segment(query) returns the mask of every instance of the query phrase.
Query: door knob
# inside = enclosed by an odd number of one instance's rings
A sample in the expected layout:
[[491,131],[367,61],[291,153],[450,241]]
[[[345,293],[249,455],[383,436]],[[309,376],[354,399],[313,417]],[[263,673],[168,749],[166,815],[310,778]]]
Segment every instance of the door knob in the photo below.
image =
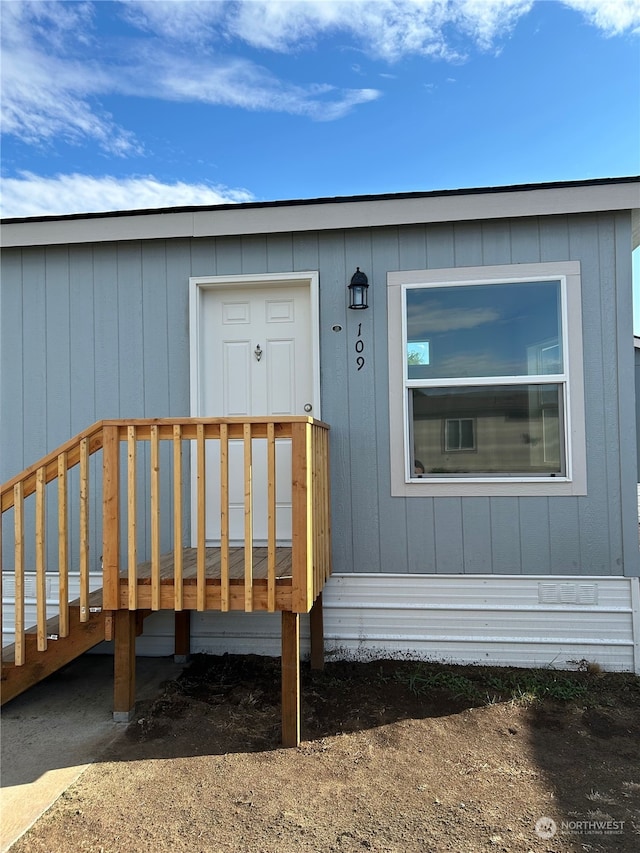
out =
[[312,411],[312,407],[313,408],[311,403],[306,403],[304,406],[304,411],[308,413]]

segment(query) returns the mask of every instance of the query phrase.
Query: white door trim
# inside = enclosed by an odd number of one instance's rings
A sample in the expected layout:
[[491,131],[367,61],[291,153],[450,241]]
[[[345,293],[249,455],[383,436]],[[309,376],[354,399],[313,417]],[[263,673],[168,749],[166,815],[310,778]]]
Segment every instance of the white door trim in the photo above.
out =
[[321,415],[320,383],[319,330],[319,271],[306,271],[301,272],[216,276],[194,276],[189,278],[189,325],[190,347],[190,413],[192,417],[202,417],[203,409],[201,401],[202,374],[200,333],[202,320],[202,298],[205,292],[214,288],[241,288],[297,286],[309,287],[311,335],[311,354],[313,377],[313,416],[320,419]]

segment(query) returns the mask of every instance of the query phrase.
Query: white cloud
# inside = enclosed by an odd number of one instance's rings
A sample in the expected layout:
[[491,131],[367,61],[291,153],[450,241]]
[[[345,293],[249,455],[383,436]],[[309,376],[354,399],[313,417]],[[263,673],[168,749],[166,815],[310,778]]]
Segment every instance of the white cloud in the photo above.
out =
[[[498,40],[507,36],[521,17],[529,12],[537,0],[238,0],[220,0],[205,3],[188,0],[129,0],[123,4],[127,18],[134,25],[176,42],[196,43],[210,48],[212,44],[229,44],[238,39],[256,47],[272,51],[288,52],[314,46],[322,36],[340,33],[354,41],[359,49],[392,62],[410,53],[459,59],[459,48],[452,41],[459,42],[461,33],[482,50],[492,49]],[[639,31],[640,0],[559,0],[584,15],[591,23],[609,35]]]
[[620,35],[628,32],[640,35],[640,0],[563,0],[564,5],[568,6],[583,14],[591,24],[595,26],[608,36]]
[[[338,120],[356,107],[382,95],[374,88],[340,89],[321,80],[300,85],[278,76],[273,72],[241,55],[241,43],[265,51],[293,52],[314,48],[324,36],[338,36],[349,48],[392,63],[409,54],[460,61],[473,45],[482,50],[495,49],[537,0],[251,0],[204,2],[181,0],[130,0],[109,6],[119,11],[129,28],[113,39],[98,39],[94,28],[95,2],[17,2],[0,2],[2,18],[2,126],[4,134],[12,134],[29,144],[46,144],[60,139],[73,144],[97,144],[106,154],[124,156],[144,154],[142,143],[102,106],[100,99],[115,95],[226,105],[242,109],[282,112],[318,120]],[[561,0],[608,35],[640,32],[640,0]]]
[[73,144],[94,140],[110,155],[124,155],[141,153],[142,147],[133,134],[119,127],[110,115],[92,101],[95,94],[112,90],[112,82],[108,73],[96,62],[72,56],[74,40],[85,46],[89,39],[90,5],[82,3],[16,3],[1,3],[2,21],[2,41],[1,120],[3,133],[15,135],[30,144],[39,143],[61,138]]
[[[417,331],[412,324],[411,337],[417,339],[428,339],[431,334],[463,329],[470,329],[500,320],[500,314],[493,309],[485,308],[475,308],[466,310],[462,312],[457,309],[445,308],[435,303],[429,307],[426,326]],[[414,324],[418,321],[424,322],[424,308],[418,304],[409,308],[409,322]]]
[[452,44],[452,38],[459,43],[461,34],[483,49],[490,49],[496,40],[508,34],[519,18],[532,7],[534,0],[375,0],[247,0],[240,2],[193,3],[182,0],[149,3],[143,0],[125,3],[129,20],[164,37],[193,42],[240,40],[257,48],[281,52],[288,52],[314,46],[322,36],[341,34],[355,43],[357,49],[379,58],[394,62],[409,53],[451,59],[461,59],[460,48]]
[[145,64],[144,69],[131,70],[129,84],[120,83],[124,90],[126,84],[134,94],[143,84],[148,95],[168,100],[226,105],[251,110],[273,111],[305,116],[317,120],[334,120],[348,113],[354,106],[376,99],[381,93],[374,89],[340,89],[326,84],[294,85],[281,80],[267,69],[241,58],[220,62],[214,59],[188,59],[155,51]]
[[101,105],[98,98],[115,94],[224,105],[245,109],[283,112],[319,120],[336,120],[358,105],[378,98],[380,92],[374,89],[341,89],[321,83],[299,86],[279,78],[267,69],[241,57],[212,55],[211,50],[181,50],[185,41],[210,34],[225,3],[131,3],[124,6],[128,20],[138,26],[153,27],[162,38],[141,44],[133,34],[119,42],[117,51],[108,44],[95,45],[90,3],[17,2],[0,4],[2,15],[2,51],[3,59],[1,115],[3,133],[12,134],[28,144],[41,144],[60,139],[72,144],[95,143],[110,155],[141,155],[144,149],[133,133],[123,129]]
[[54,177],[43,177],[24,171],[18,178],[7,178],[2,180],[2,216],[6,218],[45,215],[59,215],[77,213],[135,209],[147,209],[178,206],[210,205],[253,201],[253,195],[246,189],[234,189],[206,184],[190,184],[182,182],[167,184],[151,176],[120,179],[111,176],[95,177],[79,174],[58,175]]
[[497,39],[508,35],[521,17],[528,13],[534,4],[534,0],[462,0],[454,6],[459,14],[457,22],[461,30],[467,33],[481,49],[487,50],[493,47]]
[[205,43],[219,38],[219,26],[227,12],[228,2],[224,0],[205,0],[200,2],[192,0],[121,0],[123,18],[135,27],[158,35],[165,39],[176,42]]
[[522,374],[522,365],[517,360],[497,357],[495,353],[469,350],[465,353],[444,358],[438,359],[438,374],[443,377],[458,377],[473,376],[484,377],[514,375]]

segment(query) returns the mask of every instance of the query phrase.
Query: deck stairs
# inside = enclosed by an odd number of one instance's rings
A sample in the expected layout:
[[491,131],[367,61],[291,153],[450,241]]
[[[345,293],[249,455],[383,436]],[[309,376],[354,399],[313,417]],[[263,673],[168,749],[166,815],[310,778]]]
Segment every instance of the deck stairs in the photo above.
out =
[[[3,648],[0,702],[4,704],[103,641],[114,641],[114,717],[130,719],[135,703],[135,637],[141,633],[143,621],[150,612],[169,609],[175,612],[176,654],[188,654],[190,612],[212,610],[282,612],[282,662],[283,744],[296,745],[300,738],[300,614],[311,614],[312,666],[322,666],[322,589],[331,572],[328,425],[310,418],[289,416],[278,418],[100,420],[0,487],[2,522],[0,526],[0,576],[6,579],[2,609],[8,608],[13,624],[13,643]],[[204,529],[213,488],[220,513],[219,543],[212,548]],[[290,547],[283,548],[276,534],[283,490],[289,492]],[[254,507],[259,505],[266,514],[267,541],[254,538]],[[231,533],[230,516],[240,509],[244,538],[238,543]],[[290,452],[289,480],[283,481],[275,460]],[[244,495],[238,508],[232,510],[232,493]],[[211,444],[216,444],[214,465],[209,464]],[[191,500],[191,531],[186,525]],[[253,476],[262,465],[265,477]],[[91,589],[96,575],[101,588]]]
[[102,595],[100,590],[90,595],[90,611],[87,621],[81,621],[80,603],[79,599],[69,603],[69,632],[67,636],[60,636],[60,621],[58,616],[51,617],[46,623],[47,647],[45,651],[38,652],[37,626],[33,626],[26,630],[24,636],[25,663],[19,667],[15,662],[15,643],[5,646],[2,651],[2,673],[0,699],[3,705],[63,667],[84,653],[105,640],[105,622],[102,610]]

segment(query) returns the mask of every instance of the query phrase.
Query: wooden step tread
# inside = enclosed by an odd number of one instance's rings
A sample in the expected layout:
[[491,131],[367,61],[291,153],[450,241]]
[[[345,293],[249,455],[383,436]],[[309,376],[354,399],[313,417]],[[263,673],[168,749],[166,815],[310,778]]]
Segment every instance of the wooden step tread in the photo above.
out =
[[[46,634],[49,640],[65,639],[59,636],[59,615],[57,614],[48,619],[46,623]],[[90,615],[93,613],[101,613],[102,609],[102,589],[98,589],[89,594],[89,605]],[[12,663],[14,659],[14,654],[15,644],[11,644],[2,648],[2,659],[3,663],[8,662]],[[37,624],[25,629],[25,642],[30,643],[37,640]],[[69,611],[76,609],[79,614],[80,604],[80,599],[78,598],[69,603]]]
[[[69,636],[48,640],[46,651],[37,651],[37,635],[32,627],[25,635],[26,660],[24,665],[16,666],[14,659],[15,645],[4,647],[2,654],[2,692],[0,704],[4,704],[64,666],[105,639],[105,621],[102,611],[102,589],[90,595],[89,605],[91,611],[87,622],[81,622],[79,599],[69,604]],[[47,636],[57,635],[58,616],[47,621]]]

